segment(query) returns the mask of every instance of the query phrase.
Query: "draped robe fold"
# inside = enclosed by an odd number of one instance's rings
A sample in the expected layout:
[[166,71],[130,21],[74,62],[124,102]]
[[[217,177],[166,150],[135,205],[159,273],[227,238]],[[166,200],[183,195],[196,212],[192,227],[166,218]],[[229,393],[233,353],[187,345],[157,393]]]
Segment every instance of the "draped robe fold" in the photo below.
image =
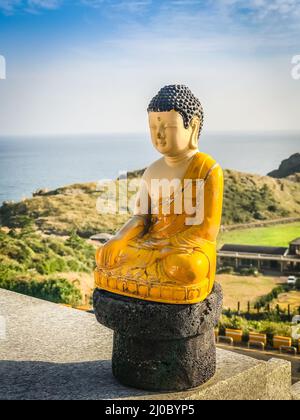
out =
[[[163,211],[164,199],[159,200],[159,211],[151,216],[151,224],[146,234],[128,242],[115,265],[111,267],[98,267],[95,271],[95,287],[117,294],[150,301],[174,304],[189,304],[201,302],[211,293],[214,283],[216,271],[216,241],[220,226],[222,209],[223,189],[223,176],[222,169],[210,156],[199,152],[193,158],[183,179],[192,181],[192,194],[193,206],[197,204],[197,196],[196,180],[203,180],[204,190],[203,196],[204,202],[203,222],[199,225],[187,225],[186,220],[192,216],[186,213],[176,214],[175,209],[175,192],[171,197],[170,214],[165,215]],[[202,276],[198,278],[197,273],[201,272],[201,264],[208,269]],[[185,191],[183,191],[182,198],[183,200]]]

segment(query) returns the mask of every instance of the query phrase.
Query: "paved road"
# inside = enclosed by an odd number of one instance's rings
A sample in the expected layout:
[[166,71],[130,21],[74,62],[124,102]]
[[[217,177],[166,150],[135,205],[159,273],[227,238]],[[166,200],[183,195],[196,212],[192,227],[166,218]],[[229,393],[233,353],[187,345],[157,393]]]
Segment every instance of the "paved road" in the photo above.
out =
[[252,357],[259,360],[267,361],[273,358],[278,358],[286,360],[292,363],[292,378],[293,384],[300,382],[300,356],[281,355],[277,352],[262,351],[258,351],[254,349],[241,348],[228,346],[229,345],[218,344],[218,348],[226,349],[241,354]]

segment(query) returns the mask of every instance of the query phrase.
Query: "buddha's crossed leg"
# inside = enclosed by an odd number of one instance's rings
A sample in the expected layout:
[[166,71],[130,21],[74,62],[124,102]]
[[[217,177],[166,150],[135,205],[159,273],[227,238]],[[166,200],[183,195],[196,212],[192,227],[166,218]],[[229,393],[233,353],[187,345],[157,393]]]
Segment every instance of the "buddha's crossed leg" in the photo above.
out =
[[176,281],[176,283],[185,284],[197,284],[203,280],[207,279],[209,273],[210,265],[209,261],[206,255],[201,252],[196,251],[190,254],[173,254],[166,257],[162,262],[164,271],[169,278]]

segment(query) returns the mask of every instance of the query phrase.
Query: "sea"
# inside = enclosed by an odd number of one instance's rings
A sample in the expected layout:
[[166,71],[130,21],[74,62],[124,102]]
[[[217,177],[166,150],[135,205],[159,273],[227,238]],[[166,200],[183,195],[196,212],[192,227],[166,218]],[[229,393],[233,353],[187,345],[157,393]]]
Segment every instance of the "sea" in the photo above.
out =
[[[148,134],[102,134],[100,135],[44,136],[8,137],[0,136],[0,205],[5,201],[17,201],[31,197],[33,192],[40,189],[53,189],[70,184],[108,179],[114,179],[124,172],[144,168],[160,156],[154,149]],[[281,161],[300,151],[300,133],[236,133],[204,133],[200,140],[200,150],[210,154],[225,168],[250,173],[265,175],[278,167]]]

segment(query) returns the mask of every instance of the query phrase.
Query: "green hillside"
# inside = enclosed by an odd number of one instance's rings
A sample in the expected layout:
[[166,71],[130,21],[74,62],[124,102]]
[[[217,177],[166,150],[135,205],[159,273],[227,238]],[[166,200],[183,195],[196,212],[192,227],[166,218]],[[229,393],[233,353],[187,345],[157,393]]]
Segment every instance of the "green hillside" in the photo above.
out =
[[[59,303],[75,305],[88,304],[93,288],[93,275],[95,246],[81,238],[87,238],[96,233],[105,232],[114,233],[130,216],[113,214],[101,215],[97,212],[96,206],[99,198],[105,198],[105,192],[100,192],[96,182],[63,187],[53,191],[40,191],[31,198],[17,203],[5,203],[0,209],[0,287]],[[300,183],[289,179],[277,179],[229,171],[225,171],[225,183],[223,224],[228,225],[254,222],[289,217],[300,217]],[[256,243],[286,245],[290,239],[300,235],[300,223],[286,225],[224,232],[220,235],[219,245],[223,242]],[[131,186],[137,187],[141,174],[141,170],[130,175]],[[124,196],[124,186],[118,180],[109,185],[116,187]],[[132,199],[132,191],[127,198]]]
[[[20,228],[33,223],[42,233],[61,235],[69,235],[73,230],[83,237],[88,237],[95,233],[106,232],[112,233],[117,229],[128,219],[128,215],[101,215],[97,213],[96,206],[97,200],[103,193],[99,192],[96,183],[87,183],[68,186],[53,191],[38,194],[31,198],[18,203],[6,203],[0,209],[0,226],[12,228]],[[260,176],[225,170],[225,186],[223,220],[224,225],[245,223],[289,217],[295,217],[300,216],[300,183],[287,179],[276,179],[266,176]],[[139,178],[134,178],[134,182],[138,183]],[[139,171],[133,175],[140,175]]]
[[17,231],[13,229],[8,232],[0,228],[0,288],[6,289],[58,303],[75,304],[81,304],[83,296],[81,292],[84,292],[83,287],[78,288],[84,276],[90,277],[94,267],[95,248],[85,240],[72,233],[69,238],[65,239],[47,235],[37,232],[30,226]]

